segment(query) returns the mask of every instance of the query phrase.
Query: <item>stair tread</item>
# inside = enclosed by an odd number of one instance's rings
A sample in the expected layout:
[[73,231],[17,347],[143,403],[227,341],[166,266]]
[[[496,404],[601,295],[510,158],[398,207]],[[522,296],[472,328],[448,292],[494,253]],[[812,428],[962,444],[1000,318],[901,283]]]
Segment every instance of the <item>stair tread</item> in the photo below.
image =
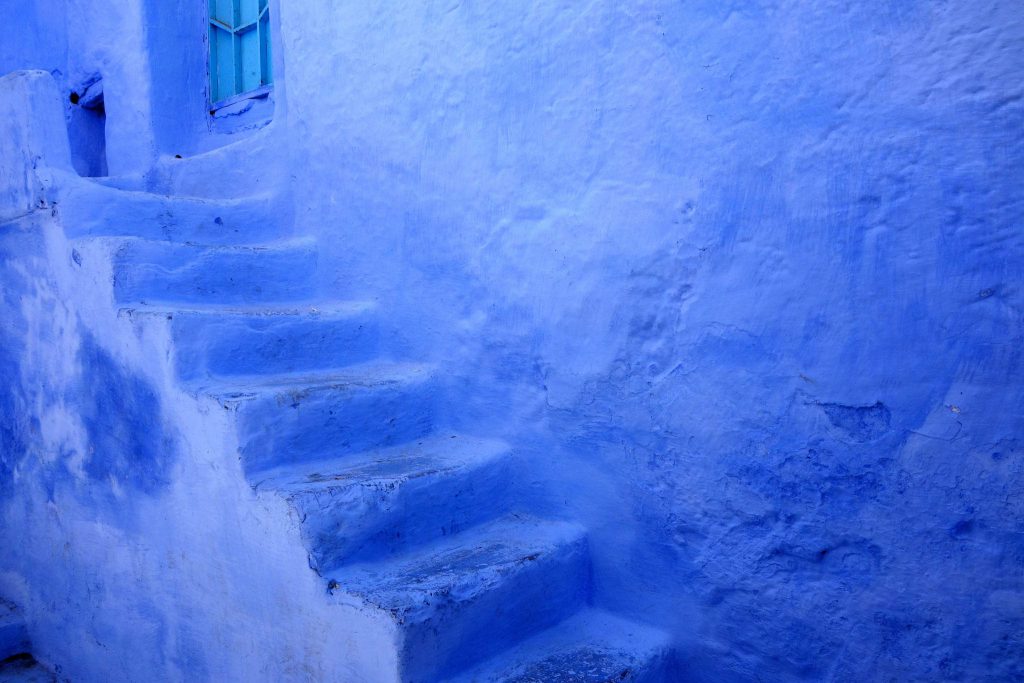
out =
[[295,373],[276,373],[264,375],[251,375],[209,379],[191,384],[191,391],[225,399],[236,400],[261,394],[281,391],[308,390],[355,387],[366,388],[421,381],[430,377],[434,368],[432,364],[403,362],[382,362],[378,361],[331,370]]
[[664,632],[597,609],[587,609],[551,628],[499,654],[488,661],[456,678],[452,683],[604,683],[610,681],[635,681],[648,669],[658,666],[667,655],[670,645],[669,638]]
[[149,302],[142,304],[120,307],[120,313],[132,315],[199,315],[253,317],[296,317],[303,316],[340,317],[358,315],[374,309],[377,303],[369,301],[341,301],[314,305],[298,305],[293,303],[271,304],[263,304],[248,306],[212,303],[206,304],[195,302]]
[[280,467],[262,473],[255,487],[261,490],[274,490],[286,496],[315,492],[354,485],[393,486],[412,479],[430,476],[440,476],[485,463],[508,452],[508,445],[501,441],[452,434],[429,437],[405,444],[331,459]]
[[406,622],[417,611],[429,616],[431,598],[436,596],[465,601],[488,590],[505,576],[516,573],[518,569],[560,548],[582,540],[586,531],[578,524],[512,515],[460,533],[405,555],[380,561],[348,565],[326,571],[332,592],[339,590],[359,597],[369,603],[401,615]]

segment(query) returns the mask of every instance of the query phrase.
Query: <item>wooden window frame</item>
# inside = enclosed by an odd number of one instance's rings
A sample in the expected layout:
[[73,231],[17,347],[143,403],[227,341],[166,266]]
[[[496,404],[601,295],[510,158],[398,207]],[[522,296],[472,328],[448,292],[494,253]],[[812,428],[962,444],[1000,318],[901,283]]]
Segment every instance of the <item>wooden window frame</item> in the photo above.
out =
[[209,94],[211,112],[242,100],[268,96],[273,85],[270,26],[270,0],[208,0]]

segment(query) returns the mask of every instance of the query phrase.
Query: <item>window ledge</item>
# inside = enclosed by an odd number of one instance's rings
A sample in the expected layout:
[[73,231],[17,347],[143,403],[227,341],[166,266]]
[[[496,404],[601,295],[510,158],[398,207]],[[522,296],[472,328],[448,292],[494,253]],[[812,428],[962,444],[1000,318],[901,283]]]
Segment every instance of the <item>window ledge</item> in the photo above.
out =
[[268,84],[254,90],[236,95],[212,104],[209,111],[210,115],[215,117],[224,116],[228,116],[239,113],[234,105],[238,105],[249,100],[265,99],[269,97],[273,90],[273,84]]

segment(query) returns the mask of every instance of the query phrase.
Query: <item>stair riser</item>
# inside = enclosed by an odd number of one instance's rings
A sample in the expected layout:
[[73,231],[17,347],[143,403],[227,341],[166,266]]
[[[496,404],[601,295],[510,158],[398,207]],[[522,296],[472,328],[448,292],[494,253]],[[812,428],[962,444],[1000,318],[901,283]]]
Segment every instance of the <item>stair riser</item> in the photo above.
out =
[[284,465],[305,462],[394,445],[424,436],[432,430],[434,421],[433,381],[425,378],[415,382],[400,382],[369,386],[346,386],[281,392],[225,405],[238,410],[238,430],[241,455],[248,474]]
[[113,264],[115,299],[124,304],[148,302],[250,304],[298,301],[308,299],[313,293],[316,268],[316,251],[310,246],[264,249],[231,248],[227,249],[192,247],[167,243],[136,243],[123,246],[115,255]]
[[369,313],[340,318],[310,316],[297,319],[272,316],[257,318],[250,316],[219,316],[184,314],[173,315],[172,328],[175,343],[177,372],[182,381],[214,376],[230,376],[296,372],[341,367],[367,361],[380,352],[380,332],[376,319]]
[[233,244],[264,241],[281,235],[281,226],[268,217],[279,216],[283,209],[281,201],[268,198],[252,198],[236,202],[215,202],[122,191],[97,185],[87,185],[71,189],[61,203],[65,232],[69,237],[90,236],[133,236],[147,239],[208,244]]
[[456,591],[433,599],[447,603],[428,620],[405,624],[402,652],[402,680],[406,683],[427,683],[445,679],[463,669],[486,659],[534,634],[554,625],[578,610],[590,598],[589,559],[585,538],[526,562],[531,566],[522,568],[509,580],[495,582],[493,589],[466,601],[460,601]]
[[344,562],[371,560],[435,540],[492,519],[506,509],[510,501],[508,482],[512,474],[509,458],[496,458],[470,470],[460,470],[434,477],[424,476],[395,485],[355,484],[312,493],[295,494],[288,499],[304,520],[303,532],[316,567],[334,567]]

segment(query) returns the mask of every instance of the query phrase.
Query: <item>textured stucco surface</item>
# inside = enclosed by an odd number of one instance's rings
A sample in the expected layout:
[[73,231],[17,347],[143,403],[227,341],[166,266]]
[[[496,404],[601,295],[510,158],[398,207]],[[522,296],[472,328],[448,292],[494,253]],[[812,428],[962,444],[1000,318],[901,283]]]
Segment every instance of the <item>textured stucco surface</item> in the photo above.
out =
[[[689,653],[692,680],[1008,680],[1024,674],[1024,591],[1021,499],[1024,414],[1021,355],[1024,254],[1022,51],[1024,17],[1015,3],[708,2],[530,3],[300,4],[282,8],[290,130],[296,132],[298,229],[320,231],[336,266],[322,269],[327,290],[387,292],[411,339],[444,361],[465,395],[451,403],[461,424],[497,423],[518,439],[533,439],[535,482],[547,482],[591,528],[597,590],[603,604],[671,628]],[[340,74],[326,88],[321,74]]]
[[[274,3],[279,62],[273,123],[229,137],[165,108],[196,112],[192,95],[149,87],[151,76],[195,84],[194,53],[172,54],[143,18],[170,22],[170,10],[121,0],[92,17],[92,2],[37,3],[16,19],[53,49],[22,39],[0,45],[0,69],[55,68],[64,87],[101,68],[107,88],[109,185],[223,198],[253,195],[267,207],[251,230],[318,237],[317,295],[377,300],[383,335],[411,354],[438,364],[445,389],[432,389],[440,424],[515,441],[529,467],[518,485],[533,506],[586,524],[597,606],[668,630],[675,640],[687,681],[1013,680],[1024,676],[1024,292],[1024,84],[1024,16],[1016,2],[837,2],[328,2]],[[256,513],[223,424],[174,392],[166,338],[148,339],[126,320],[109,317],[109,273],[74,275],[114,256],[70,250],[63,233],[88,230],[73,218],[107,210],[108,199],[67,183],[79,196],[76,215],[37,213],[0,226],[3,321],[0,331],[0,490],[4,536],[25,551],[0,557],[0,590],[23,604],[42,659],[75,661],[84,678],[114,664],[114,679],[165,671],[168,677],[301,678],[310,662],[340,676],[385,676],[390,664],[379,651],[349,662],[327,644],[328,629],[353,652],[382,626],[339,622],[334,611],[307,615],[288,600],[317,604],[298,541],[273,514]],[[121,211],[153,212],[168,235],[182,225],[161,206],[135,203]],[[281,654],[260,647],[285,632]],[[23,122],[5,119],[4,139]],[[288,205],[264,196],[285,189]],[[241,604],[246,617],[222,626]]]

